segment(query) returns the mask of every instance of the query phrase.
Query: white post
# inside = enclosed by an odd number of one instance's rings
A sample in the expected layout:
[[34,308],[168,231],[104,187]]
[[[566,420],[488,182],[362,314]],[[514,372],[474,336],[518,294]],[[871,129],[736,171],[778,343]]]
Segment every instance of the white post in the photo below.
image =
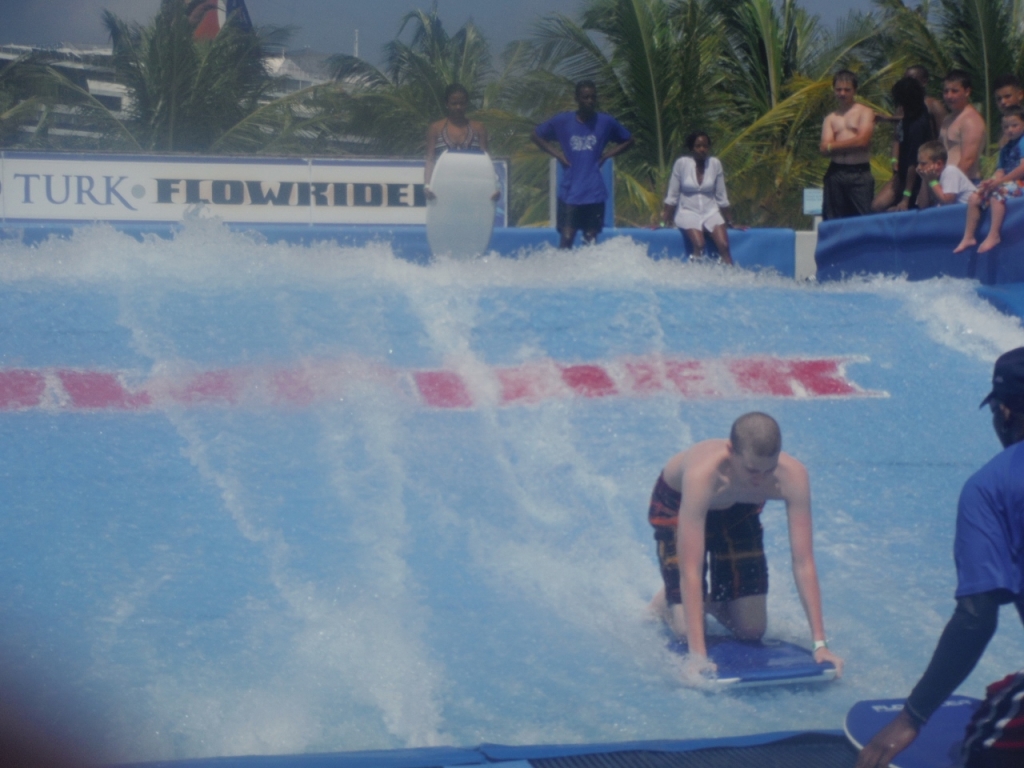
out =
[[549,159],[549,222],[551,227],[556,227],[557,217],[557,194],[558,190],[557,171],[557,160],[553,157]]

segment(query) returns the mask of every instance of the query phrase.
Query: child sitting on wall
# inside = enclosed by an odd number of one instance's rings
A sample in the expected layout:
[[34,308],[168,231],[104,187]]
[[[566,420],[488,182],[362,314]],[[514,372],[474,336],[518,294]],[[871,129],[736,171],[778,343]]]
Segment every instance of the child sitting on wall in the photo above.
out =
[[978,253],[983,253],[992,249],[1001,242],[1000,229],[1005,216],[1007,199],[1021,196],[1024,177],[1024,139],[1024,111],[1019,107],[1009,107],[1002,116],[1002,128],[1006,143],[1000,151],[997,170],[991,178],[980,182],[977,192],[969,197],[967,219],[964,236],[954,253],[960,253],[977,244],[975,234],[984,208],[991,207],[991,221],[988,235],[978,248]]
[[958,203],[966,204],[972,194],[978,189],[957,166],[947,165],[948,154],[941,141],[935,140],[922,144],[918,152],[917,174],[923,180],[917,201],[917,208],[922,209],[932,206],[940,206]]

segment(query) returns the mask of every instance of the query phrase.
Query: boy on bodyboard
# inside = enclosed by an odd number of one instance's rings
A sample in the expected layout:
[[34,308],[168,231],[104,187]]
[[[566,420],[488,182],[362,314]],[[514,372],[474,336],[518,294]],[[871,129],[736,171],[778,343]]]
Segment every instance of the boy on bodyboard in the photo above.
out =
[[717,667],[708,657],[704,619],[707,611],[740,640],[759,641],[765,632],[768,579],[760,514],[766,501],[776,499],[786,503],[794,578],[812,633],[814,662],[831,662],[840,677],[844,661],[829,650],[825,636],[818,579],[813,552],[809,481],[805,466],[781,450],[781,433],[777,422],[767,414],[754,412],[741,416],[733,425],[729,439],[705,440],[672,457],[662,470],[651,498],[648,521],[653,526],[664,587],[654,598],[650,607],[689,648],[685,677],[690,681],[713,678]]

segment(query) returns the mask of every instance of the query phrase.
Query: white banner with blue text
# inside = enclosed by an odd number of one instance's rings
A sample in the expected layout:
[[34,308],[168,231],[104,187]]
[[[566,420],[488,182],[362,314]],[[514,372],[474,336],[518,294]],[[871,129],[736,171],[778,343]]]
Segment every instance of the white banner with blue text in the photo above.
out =
[[[289,224],[424,225],[426,216],[422,160],[330,159],[77,154],[0,151],[0,221],[6,224],[37,221],[88,222],[177,222],[192,217],[215,218],[231,223]],[[507,162],[495,161],[501,192],[494,226],[507,226]]]

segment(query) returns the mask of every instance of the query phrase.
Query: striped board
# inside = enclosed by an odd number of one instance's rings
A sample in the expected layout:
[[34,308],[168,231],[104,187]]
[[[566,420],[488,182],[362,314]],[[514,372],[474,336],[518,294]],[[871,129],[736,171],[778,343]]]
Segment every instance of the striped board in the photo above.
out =
[[[891,768],[951,768],[959,764],[960,748],[970,719],[982,704],[980,700],[964,696],[953,696],[947,699],[920,731],[916,740],[890,763]],[[847,738],[859,750],[902,711],[906,699],[882,699],[857,702],[848,712],[844,726]]]
[[[832,681],[836,675],[835,667],[829,662],[818,664],[809,649],[781,640],[767,639],[757,642],[744,642],[731,637],[707,636],[708,656],[717,666],[717,685],[730,688],[821,683]],[[667,646],[670,651],[682,655],[689,653],[686,642],[672,637]]]

